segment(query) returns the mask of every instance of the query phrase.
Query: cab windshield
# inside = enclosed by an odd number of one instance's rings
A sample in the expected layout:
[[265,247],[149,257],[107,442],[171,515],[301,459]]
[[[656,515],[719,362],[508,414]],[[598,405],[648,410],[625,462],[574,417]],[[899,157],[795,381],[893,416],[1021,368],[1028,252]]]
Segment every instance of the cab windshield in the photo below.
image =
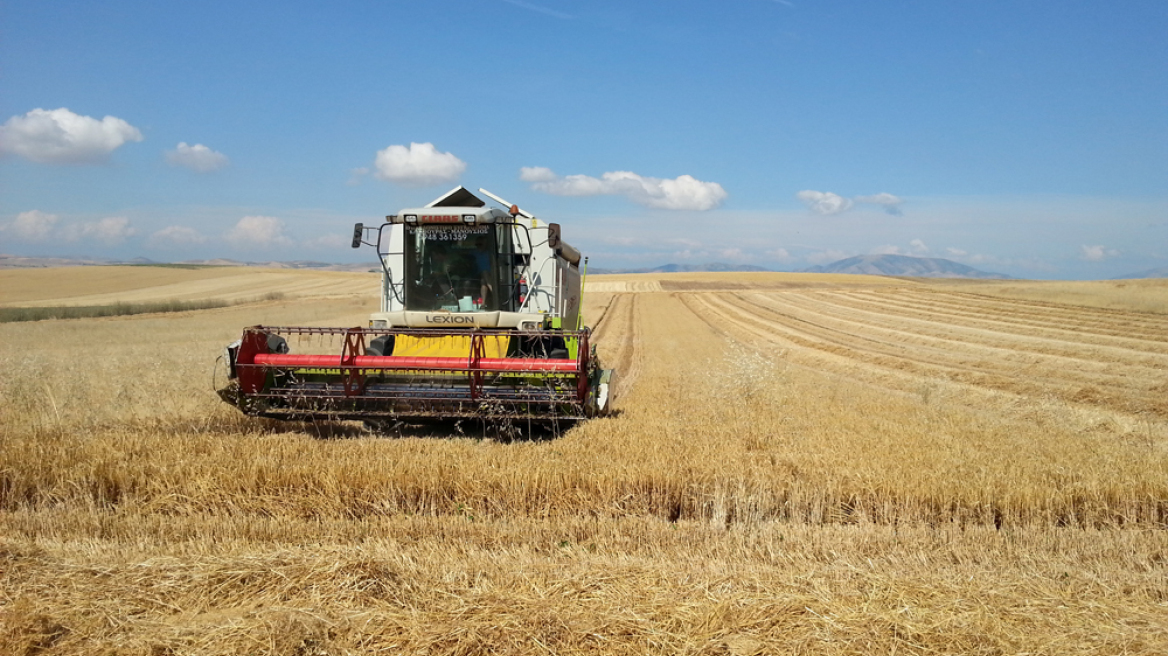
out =
[[495,231],[492,225],[443,225],[405,225],[405,245],[407,284],[405,302],[406,310],[463,312],[492,311],[500,309],[497,291],[499,287]]

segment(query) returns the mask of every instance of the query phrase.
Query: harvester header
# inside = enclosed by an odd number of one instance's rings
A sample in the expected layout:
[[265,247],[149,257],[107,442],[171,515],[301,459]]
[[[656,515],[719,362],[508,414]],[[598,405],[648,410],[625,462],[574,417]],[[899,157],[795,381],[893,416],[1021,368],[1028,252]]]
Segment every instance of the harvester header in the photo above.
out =
[[563,241],[559,224],[545,222],[484,190],[479,191],[509,209],[493,208],[461,186],[422,207],[403,209],[378,226],[355,225],[352,245],[375,247],[381,269],[381,304],[364,328],[251,327],[227,351],[230,383],[219,395],[248,414],[287,419],[355,419],[370,422],[431,418],[523,419],[541,421],[573,421],[608,413],[611,370],[602,369],[581,314],[583,272],[580,252]]

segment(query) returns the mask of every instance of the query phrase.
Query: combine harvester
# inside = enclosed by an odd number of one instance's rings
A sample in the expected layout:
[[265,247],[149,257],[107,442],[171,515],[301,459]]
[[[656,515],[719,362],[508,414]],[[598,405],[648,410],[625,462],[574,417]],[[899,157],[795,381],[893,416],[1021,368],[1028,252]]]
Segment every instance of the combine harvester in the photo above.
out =
[[423,207],[402,210],[377,227],[355,225],[352,246],[370,245],[376,249],[382,269],[380,311],[371,315],[367,328],[287,327],[257,326],[245,329],[242,338],[226,348],[230,382],[218,395],[248,415],[291,420],[362,420],[373,426],[423,419],[479,419],[493,423],[520,421],[544,424],[569,423],[606,414],[610,406],[609,386],[613,371],[602,369],[581,314],[582,285],[581,254],[561,240],[559,224],[544,222],[487,191],[479,190],[510,210],[493,209],[467,189],[459,187]]

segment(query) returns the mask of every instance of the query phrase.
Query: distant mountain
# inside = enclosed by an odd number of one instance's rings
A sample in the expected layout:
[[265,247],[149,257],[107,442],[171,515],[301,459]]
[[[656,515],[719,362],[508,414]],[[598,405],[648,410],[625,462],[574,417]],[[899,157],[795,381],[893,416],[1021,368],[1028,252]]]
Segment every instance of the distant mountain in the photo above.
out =
[[675,264],[667,264],[650,268],[636,268],[618,269],[590,268],[588,272],[596,274],[658,273],[695,272],[763,272],[771,270],[764,267],[753,265],[736,265],[717,262],[699,265]]
[[1010,279],[1007,275],[982,271],[947,259],[939,258],[926,258],[887,254],[883,255],[864,255],[840,260],[827,265],[807,268],[803,272],[859,274],[908,277],[953,278],[996,279]]
[[0,254],[0,269],[23,268],[36,268],[59,267],[93,265],[104,265],[120,263],[111,260],[81,256],[59,257],[34,257]]
[[1168,267],[1159,267],[1161,268],[1152,269],[1120,276],[1119,276],[1114,279],[1134,279],[1157,278],[1168,278]]

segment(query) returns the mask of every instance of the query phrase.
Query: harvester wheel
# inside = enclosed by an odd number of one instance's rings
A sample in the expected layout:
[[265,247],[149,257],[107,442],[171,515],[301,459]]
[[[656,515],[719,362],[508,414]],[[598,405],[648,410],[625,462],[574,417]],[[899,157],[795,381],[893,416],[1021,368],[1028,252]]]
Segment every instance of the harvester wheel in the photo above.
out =
[[285,354],[289,352],[289,348],[286,340],[281,336],[274,334],[268,334],[267,339],[267,347],[269,353]]
[[568,358],[568,350],[562,337],[549,335],[534,337],[523,337],[518,340],[517,356],[527,358],[554,358],[564,359]]
[[366,349],[366,355],[379,356],[389,356],[393,353],[395,339],[393,335],[383,335],[371,340]]

